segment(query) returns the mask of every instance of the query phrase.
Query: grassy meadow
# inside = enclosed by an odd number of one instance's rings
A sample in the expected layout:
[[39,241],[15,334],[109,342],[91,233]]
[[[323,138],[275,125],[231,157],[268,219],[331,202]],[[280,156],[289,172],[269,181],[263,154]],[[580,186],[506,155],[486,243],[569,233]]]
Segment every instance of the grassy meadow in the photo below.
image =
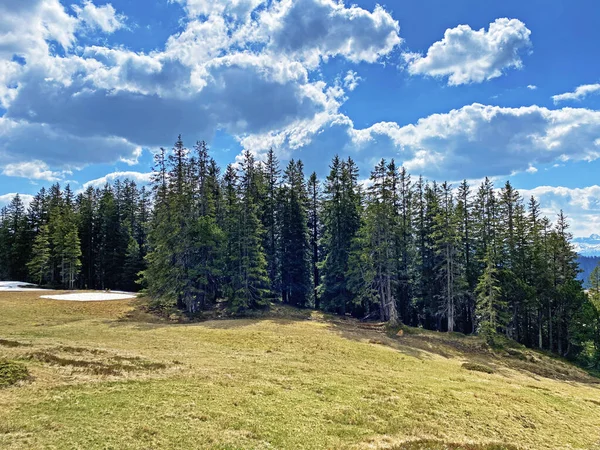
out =
[[30,377],[0,388],[0,449],[156,449],[161,448],[264,449],[600,449],[600,380],[569,364],[521,347],[492,352],[476,337],[404,329],[402,335],[380,327],[310,311],[276,307],[270,312],[255,318],[186,323],[154,317],[140,309],[141,300],[82,303],[39,299],[40,292],[0,292],[0,360],[25,365]]

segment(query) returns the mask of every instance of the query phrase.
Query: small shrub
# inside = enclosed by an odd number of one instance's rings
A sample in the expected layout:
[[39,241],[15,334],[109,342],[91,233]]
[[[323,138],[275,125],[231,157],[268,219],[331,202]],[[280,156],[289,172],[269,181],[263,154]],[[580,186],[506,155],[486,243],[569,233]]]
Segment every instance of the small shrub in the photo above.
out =
[[13,385],[19,381],[29,378],[29,373],[27,367],[21,363],[3,360],[0,360],[0,389],[8,386]]
[[476,371],[491,374],[495,373],[495,370],[487,366],[481,364],[475,363],[467,362],[462,364],[462,367],[467,370]]

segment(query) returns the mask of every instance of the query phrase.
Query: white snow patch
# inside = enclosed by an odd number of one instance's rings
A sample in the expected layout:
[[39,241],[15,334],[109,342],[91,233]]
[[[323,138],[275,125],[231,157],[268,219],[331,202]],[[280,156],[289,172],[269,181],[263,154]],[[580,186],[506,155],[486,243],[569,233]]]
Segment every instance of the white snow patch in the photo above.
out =
[[78,293],[74,294],[45,295],[40,298],[56,300],[79,301],[103,301],[118,300],[135,298],[136,295],[128,293]]
[[38,288],[37,285],[31,283],[14,281],[0,281],[0,291],[22,292],[25,291],[43,291],[47,289]]

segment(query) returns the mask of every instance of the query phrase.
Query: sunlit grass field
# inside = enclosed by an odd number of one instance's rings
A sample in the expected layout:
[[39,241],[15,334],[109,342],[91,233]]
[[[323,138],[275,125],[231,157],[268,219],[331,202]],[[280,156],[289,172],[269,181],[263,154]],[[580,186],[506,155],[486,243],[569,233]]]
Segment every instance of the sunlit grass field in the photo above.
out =
[[0,449],[156,449],[161,448],[267,449],[338,448],[437,449],[600,449],[600,381],[566,363],[520,348],[491,352],[478,338],[406,329],[401,337],[393,331],[343,318],[278,307],[258,318],[183,323],[157,318],[140,311],[142,300],[83,303],[39,299],[40,292],[0,292],[0,359],[23,363],[29,370],[30,378],[0,389]]

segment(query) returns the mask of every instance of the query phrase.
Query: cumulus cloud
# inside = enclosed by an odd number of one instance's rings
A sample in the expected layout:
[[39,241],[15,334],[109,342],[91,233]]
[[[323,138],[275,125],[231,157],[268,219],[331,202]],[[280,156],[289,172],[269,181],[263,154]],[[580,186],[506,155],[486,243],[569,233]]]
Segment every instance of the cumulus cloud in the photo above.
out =
[[121,28],[125,27],[126,16],[122,14],[118,14],[113,6],[109,3],[102,6],[97,6],[93,4],[91,0],[84,0],[81,5],[72,5],[72,8],[75,12],[80,20],[84,22],[88,26],[92,28],[96,28],[106,33],[112,33]]
[[[311,117],[324,109],[324,83],[309,83],[305,68],[291,62],[243,53],[215,59],[204,67],[206,85],[200,90],[190,86],[190,69],[177,61],[153,57],[154,65],[145,64],[145,58],[131,55],[125,69],[122,65],[106,66],[113,63],[105,59],[98,69],[90,69],[85,77],[76,77],[67,85],[39,78],[22,86],[6,114],[11,120],[48,125],[78,136],[117,136],[128,142],[150,147],[162,145],[178,134],[211,136],[219,127],[233,134],[258,133],[280,127],[299,119]],[[176,91],[188,85],[185,95]]]
[[53,182],[60,180],[63,173],[50,171],[47,163],[37,160],[18,163],[12,163],[5,166],[2,172],[3,175],[14,177],[20,177],[35,180],[43,180]]
[[[17,194],[17,193],[8,193],[6,194],[0,195],[0,208],[7,206],[8,206]],[[23,202],[26,208],[27,207],[28,207],[34,197],[33,195],[19,193],[19,196]]]
[[437,77],[448,77],[448,85],[457,85],[475,83],[480,83],[501,76],[506,69],[522,67],[521,52],[531,46],[530,37],[531,32],[522,21],[516,19],[500,18],[491,23],[488,29],[473,30],[467,25],[460,25],[451,29],[447,29],[442,40],[435,43],[429,48],[425,56],[417,53],[405,53],[404,57],[407,64],[408,72],[412,75],[425,75]]
[[404,160],[407,167],[414,171],[448,179],[459,179],[463,177],[477,177],[489,175],[507,175],[514,172],[526,171],[535,164],[572,160],[594,160],[600,157],[600,111],[569,108],[553,110],[537,106],[506,108],[475,103],[444,114],[435,114],[419,120],[416,124],[401,127],[392,122],[382,122],[361,130],[349,130],[353,142],[360,147],[367,147],[382,139],[390,141]]
[[539,201],[543,214],[554,221],[560,210],[564,211],[571,225],[571,231],[575,236],[586,237],[598,232],[600,229],[600,186],[595,185],[581,188],[570,188],[558,186],[541,186],[531,189],[520,189],[519,191],[526,199],[533,196]]
[[[169,142],[179,133],[209,139],[219,129],[241,139],[296,128],[289,136],[294,143],[302,141],[301,124],[318,123],[335,114],[343,96],[342,86],[314,80],[311,74],[328,58],[338,56],[353,62],[375,62],[387,55],[400,43],[398,23],[380,6],[371,11],[328,0],[277,1],[243,0],[226,1],[178,0],[188,14],[182,30],[167,39],[163,48],[147,53],[131,51],[118,46],[77,46],[78,32],[99,31],[110,33],[122,27],[125,19],[109,4],[98,6],[87,0],[72,7],[77,17],[69,15],[58,0],[6,0],[0,7],[0,37],[11,37],[0,41],[0,103],[7,112],[0,119],[0,162],[7,164],[39,159],[54,168],[77,168],[91,163],[120,161],[135,165],[142,147],[156,147]],[[359,79],[352,71],[344,82],[348,91],[354,88]],[[12,60],[14,54],[24,55],[24,62]],[[56,52],[52,40],[62,46],[62,52]],[[282,29],[280,19],[287,28]]]
[[135,182],[139,185],[145,185],[150,183],[152,175],[152,172],[144,173],[132,171],[124,171],[120,172],[116,172],[110,173],[104,176],[84,183],[82,186],[81,192],[85,190],[89,187],[101,188],[107,184],[111,184],[118,179],[122,181],[127,179]]
[[536,90],[537,88],[537,86],[535,85],[531,85],[531,84],[526,87],[530,90]]
[[3,0],[0,4],[0,58],[10,60],[14,54],[25,55],[29,58],[40,58],[49,53],[49,41],[56,41],[64,50],[68,50],[75,43],[75,32],[79,21],[67,13],[59,0]]
[[353,62],[363,61],[373,63],[389,53],[403,41],[399,36],[399,24],[391,15],[380,6],[376,6],[374,10],[370,12],[355,5],[348,7],[332,0],[283,0],[273,8],[262,13],[259,22],[259,33],[268,33],[270,37],[268,48],[273,51],[288,54],[303,59],[309,66],[316,67],[320,60],[339,55]]
[[600,93],[600,84],[589,84],[587,85],[582,85],[576,88],[575,92],[569,92],[557,95],[551,96],[555,104],[566,101],[576,101],[581,100],[590,95]]
[[549,109],[537,106],[514,108],[484,105],[475,103],[446,113],[436,114],[423,118],[412,124],[401,126],[394,122],[379,122],[367,128],[357,129],[350,118],[342,114],[333,106],[312,120],[296,123],[289,127],[266,134],[248,136],[241,140],[242,146],[261,154],[272,146],[284,156],[291,150],[298,151],[298,157],[314,154],[317,159],[324,148],[336,148],[339,152],[348,153],[365,166],[370,167],[383,157],[395,159],[413,173],[440,180],[478,179],[487,176],[506,176],[521,172],[535,173],[539,164],[563,163],[567,161],[591,161],[600,157],[600,111],[578,108]]

